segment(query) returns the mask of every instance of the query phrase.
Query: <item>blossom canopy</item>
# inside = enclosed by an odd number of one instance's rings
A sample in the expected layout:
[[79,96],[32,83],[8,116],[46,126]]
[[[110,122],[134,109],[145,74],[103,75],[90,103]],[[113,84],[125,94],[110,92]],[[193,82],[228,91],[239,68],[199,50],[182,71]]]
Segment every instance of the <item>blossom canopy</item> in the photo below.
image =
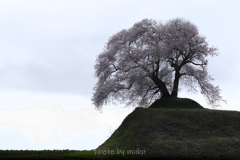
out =
[[210,83],[213,79],[207,72],[208,63],[207,56],[218,56],[218,49],[214,47],[209,47],[205,37],[200,35],[196,26],[185,19],[177,18],[164,23],[158,22],[149,19],[145,19],[135,24],[130,29],[125,29],[113,35],[108,41],[102,52],[97,58],[95,66],[95,76],[99,79],[94,89],[92,100],[96,108],[100,110],[103,105],[116,100],[135,107],[140,106],[146,107],[155,100],[164,97],[177,97],[179,89],[179,83],[187,87],[189,92],[195,92],[199,89],[211,106],[218,106],[220,101],[224,101],[220,95],[220,88]]

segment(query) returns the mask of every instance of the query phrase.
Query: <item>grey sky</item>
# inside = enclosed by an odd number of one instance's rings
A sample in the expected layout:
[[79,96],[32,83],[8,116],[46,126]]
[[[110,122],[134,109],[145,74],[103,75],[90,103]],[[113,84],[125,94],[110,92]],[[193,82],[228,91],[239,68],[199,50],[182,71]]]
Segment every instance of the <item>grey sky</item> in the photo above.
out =
[[[135,23],[145,18],[150,18],[163,21],[178,17],[186,18],[198,26],[200,33],[207,37],[210,44],[216,46],[221,53],[219,58],[214,58],[210,64],[210,70],[218,82],[226,83],[220,79],[225,79],[235,72],[236,74],[237,64],[233,62],[240,56],[234,53],[238,51],[239,23],[237,19],[238,14],[236,1],[214,1],[150,1],[147,3],[143,1],[104,1],[16,1],[1,1],[0,21],[1,19],[0,35],[1,69],[0,67],[1,79],[0,88],[5,91],[10,90],[24,90],[38,92],[52,92],[78,94],[91,96],[93,86],[96,81],[93,77],[94,72],[93,67],[96,57],[95,56],[101,52],[104,45],[110,36],[123,29],[131,27]],[[231,63],[231,69],[225,69]],[[216,66],[221,61],[220,65]]]
[[[96,117],[91,123],[87,120],[90,117],[99,116],[92,105],[90,100],[96,80],[93,76],[95,72],[93,68],[96,57],[102,50],[109,37],[121,30],[129,28],[135,23],[147,18],[165,22],[167,20],[179,17],[189,20],[199,28],[199,32],[206,37],[210,45],[219,48],[220,56],[209,59],[209,73],[215,79],[214,84],[219,86],[223,90],[222,95],[229,103],[222,108],[227,109],[240,110],[239,92],[240,84],[239,64],[240,54],[240,30],[239,11],[240,2],[236,0],[150,0],[62,0],[38,0],[34,1],[28,0],[0,0],[0,7],[0,114],[10,117],[17,113],[37,115],[38,112],[44,117],[44,112],[40,112],[40,110],[54,114],[57,110],[63,110],[64,114],[57,115],[56,119],[63,119],[70,124],[72,123],[82,125],[76,132],[69,130],[65,135],[72,134],[71,143],[63,147],[73,148],[75,139],[81,140],[76,133],[85,133],[86,130],[97,129],[89,131],[89,135],[95,137],[94,132],[108,128],[107,122],[115,118],[119,120],[111,124],[116,128],[120,124],[122,120],[131,110],[118,110],[112,106],[113,110],[106,110],[106,119],[101,121],[106,126],[102,128]],[[33,124],[17,125],[19,119],[24,123],[25,121],[24,116],[16,119],[16,124],[10,123],[10,119],[0,119],[0,127],[11,127],[23,130],[30,130],[28,134],[37,137],[34,131],[35,129]],[[47,143],[49,139],[44,139],[45,131],[49,125],[42,129],[44,134],[38,136],[40,140],[32,140],[26,148],[39,144],[41,140]],[[201,104],[205,104],[202,95],[190,95],[180,92],[180,96],[189,97],[200,101]],[[87,149],[101,145],[93,142],[98,140],[96,139],[89,140],[92,144],[81,145]],[[69,118],[72,111],[76,111],[83,119],[77,119]],[[11,135],[14,129],[3,128],[5,134]],[[68,124],[53,123],[56,127],[65,128]],[[44,146],[47,148],[60,148],[57,142],[52,142],[54,146]],[[94,127],[84,128],[83,121]],[[43,127],[51,117],[50,115],[45,121],[40,123]],[[60,130],[57,129],[49,133],[53,135]],[[83,111],[89,114],[79,114]],[[30,141],[27,137],[30,137],[25,135],[25,139]],[[35,148],[43,148],[41,145]],[[102,132],[103,136],[107,132]],[[100,141],[105,141],[105,137]],[[7,145],[2,145],[0,149]],[[83,109],[84,106],[89,109]],[[121,116],[117,117],[120,112]],[[43,118],[39,115],[39,119]],[[104,115],[100,117],[104,119]],[[28,121],[32,121],[31,117]],[[100,128],[96,128],[99,124]]]

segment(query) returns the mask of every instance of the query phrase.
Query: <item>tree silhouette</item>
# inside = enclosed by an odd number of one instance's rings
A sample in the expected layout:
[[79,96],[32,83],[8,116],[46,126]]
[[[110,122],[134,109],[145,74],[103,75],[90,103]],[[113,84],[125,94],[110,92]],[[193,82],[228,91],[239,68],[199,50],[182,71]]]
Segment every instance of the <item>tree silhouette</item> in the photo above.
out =
[[101,109],[103,105],[116,100],[132,106],[146,106],[155,100],[164,97],[177,97],[179,89],[179,83],[187,87],[189,92],[197,92],[199,87],[210,106],[218,106],[220,101],[224,101],[220,95],[220,90],[219,86],[214,86],[209,82],[213,80],[207,71],[208,62],[206,58],[209,56],[218,56],[217,48],[209,47],[204,36],[200,36],[196,26],[190,22],[183,19],[178,18],[169,21],[164,24],[153,20],[145,19],[135,24],[129,29],[125,29],[112,36],[107,43],[102,53],[97,58],[95,66],[95,75],[99,80],[94,88],[94,92],[92,100],[96,108]]

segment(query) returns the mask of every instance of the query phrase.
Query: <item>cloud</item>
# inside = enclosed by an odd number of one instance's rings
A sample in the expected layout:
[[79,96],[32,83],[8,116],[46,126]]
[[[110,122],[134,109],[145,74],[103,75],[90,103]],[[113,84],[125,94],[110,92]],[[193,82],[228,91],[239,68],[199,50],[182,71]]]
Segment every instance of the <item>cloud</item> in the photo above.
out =
[[[81,102],[82,100],[82,105],[86,105],[82,98],[73,97],[59,97],[55,96],[36,101],[30,106],[22,107],[17,109],[11,108],[2,108],[0,111],[0,126],[5,127],[9,127],[18,128],[24,131],[28,134],[28,137],[32,137],[35,143],[38,143],[46,145],[49,144],[60,144],[67,140],[70,140],[77,137],[73,137],[74,133],[79,133],[79,137],[81,135],[90,136],[91,131],[98,129],[111,127],[116,129],[129,112],[130,111],[122,110],[107,109],[101,113],[90,106],[76,108],[76,106],[71,109],[71,106],[69,106],[68,110],[66,104],[70,105],[68,101],[74,101]],[[63,100],[59,102],[63,104],[55,104],[53,102],[60,98]],[[18,98],[26,98],[27,94],[18,95]]]

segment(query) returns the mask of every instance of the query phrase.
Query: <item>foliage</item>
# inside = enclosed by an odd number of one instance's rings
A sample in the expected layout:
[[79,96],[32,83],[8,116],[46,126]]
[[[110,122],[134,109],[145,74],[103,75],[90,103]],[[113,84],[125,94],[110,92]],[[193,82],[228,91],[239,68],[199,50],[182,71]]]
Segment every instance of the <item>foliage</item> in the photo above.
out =
[[190,92],[196,92],[199,86],[201,92],[205,97],[208,103],[213,106],[217,106],[222,99],[220,95],[220,88],[209,83],[213,80],[207,71],[208,62],[206,58],[209,56],[218,56],[217,48],[209,47],[205,37],[200,35],[196,26],[190,22],[183,19],[178,18],[169,21],[165,24],[153,20],[145,19],[135,24],[131,28],[123,30],[110,37],[102,53],[97,58],[95,68],[95,75],[99,80],[94,88],[94,92],[92,100],[97,109],[101,109],[101,107],[111,101],[115,100],[134,106],[147,106],[153,101],[162,97],[177,97],[178,93],[179,82],[187,87]]
[[84,150],[80,151],[76,150],[0,150],[0,159],[3,160],[23,159],[28,160],[36,159],[39,160],[69,160],[73,159],[82,160],[97,160],[101,159],[99,158],[94,154],[94,150]]

